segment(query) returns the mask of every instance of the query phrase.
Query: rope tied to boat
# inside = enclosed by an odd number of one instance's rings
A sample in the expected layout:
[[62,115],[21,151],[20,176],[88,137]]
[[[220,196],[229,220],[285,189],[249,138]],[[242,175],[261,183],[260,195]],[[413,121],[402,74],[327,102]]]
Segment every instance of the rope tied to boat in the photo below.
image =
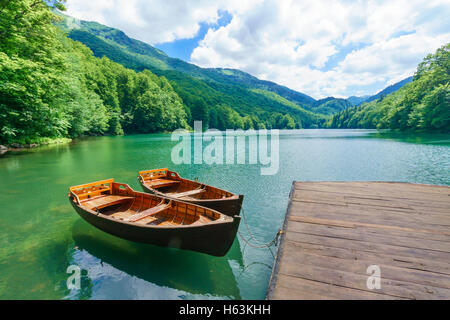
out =
[[[238,233],[242,240],[247,244],[254,248],[269,248],[273,246],[277,246],[280,236],[285,232],[281,229],[279,229],[275,236],[271,241],[267,243],[263,243],[261,242],[257,239],[255,237],[251,231],[249,226],[248,225],[246,216],[243,208],[241,209],[244,223],[247,229],[250,236],[250,238],[245,238],[239,230],[238,229]],[[256,243],[252,243],[251,241],[252,240]]]

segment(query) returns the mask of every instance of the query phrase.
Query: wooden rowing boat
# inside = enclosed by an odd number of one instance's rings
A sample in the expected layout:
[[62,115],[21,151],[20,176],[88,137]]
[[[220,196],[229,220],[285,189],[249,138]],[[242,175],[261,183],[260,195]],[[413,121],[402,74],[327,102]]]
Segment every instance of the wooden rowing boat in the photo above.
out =
[[193,204],[166,198],[151,194],[135,191],[126,184],[118,183],[112,179],[70,187],[68,196],[72,205],[80,216],[89,223],[106,232],[128,240],[201,252],[216,256],[222,256],[226,254],[233,243],[240,221],[240,216],[230,217],[212,209]]
[[166,168],[159,169],[139,171],[139,179],[144,191],[169,198],[175,200],[180,200],[210,208],[232,217],[240,214],[244,195],[239,195],[196,181],[185,179],[179,176],[177,172],[171,171]]

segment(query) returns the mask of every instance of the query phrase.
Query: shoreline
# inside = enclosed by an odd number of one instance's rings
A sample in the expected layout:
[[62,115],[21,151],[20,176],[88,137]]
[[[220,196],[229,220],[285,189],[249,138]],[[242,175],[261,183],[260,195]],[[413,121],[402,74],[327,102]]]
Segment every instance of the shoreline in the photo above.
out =
[[[53,145],[66,144],[79,141],[90,137],[112,136],[110,135],[100,135],[98,136],[85,136],[74,138],[58,138],[54,139],[48,138],[43,138],[43,141],[39,143],[22,144],[18,143],[12,143],[8,145],[0,145],[0,156],[8,152],[20,151],[24,151],[38,148],[46,146]],[[380,129],[372,128],[374,129],[360,128],[303,128],[301,129],[279,129],[280,131],[289,130],[357,130],[375,130],[379,133],[383,134],[384,133],[400,134],[400,133],[416,135],[415,134],[421,135],[426,134],[436,134],[440,135],[442,134],[446,135],[450,133],[445,132],[429,131],[401,131],[393,129]],[[164,132],[142,133],[125,134],[121,136],[156,134],[169,134],[172,132],[162,131]],[[189,133],[194,133],[194,130],[185,130]]]
[[74,140],[70,138],[59,138],[55,139],[46,139],[42,142],[40,143],[36,143],[24,144],[14,143],[7,145],[0,145],[0,155],[2,155],[8,152],[15,151],[22,151],[34,149],[50,145],[65,144],[70,143]]

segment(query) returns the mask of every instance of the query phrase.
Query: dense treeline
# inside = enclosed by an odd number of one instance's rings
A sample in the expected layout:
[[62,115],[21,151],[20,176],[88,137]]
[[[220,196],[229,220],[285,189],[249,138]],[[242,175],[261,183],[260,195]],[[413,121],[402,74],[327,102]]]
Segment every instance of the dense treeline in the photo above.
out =
[[382,96],[376,101],[364,104],[358,107],[347,109],[335,115],[330,122],[330,128],[368,128],[433,131],[450,132],[450,43],[440,48],[433,54],[428,55],[419,65],[412,82],[406,85],[399,90],[386,96]]
[[155,75],[147,70],[138,73],[106,58],[96,58],[89,48],[66,37],[64,33],[53,24],[59,18],[51,12],[50,7],[63,8],[61,1],[45,2],[41,0],[11,0],[0,1],[0,143],[32,143],[51,138],[106,134],[143,133],[171,130],[182,127],[188,128],[186,110],[181,99],[176,93],[167,79]]
[[347,99],[330,97],[319,100],[318,100],[308,109],[316,113],[324,114],[327,115],[331,115],[343,110],[344,110],[353,106]]
[[[322,126],[326,120],[326,116],[306,110],[307,106],[315,100],[299,93],[290,93],[289,89],[274,85],[270,87],[266,82],[252,78],[247,74],[233,70],[211,69],[203,69],[180,60],[171,58],[151,46],[136,40],[128,38],[123,32],[94,22],[78,21],[79,27],[72,29],[68,28],[67,24],[61,24],[61,28],[66,29],[69,33],[69,37],[83,43],[93,50],[94,54],[98,57],[104,56],[129,68],[136,70],[148,69],[158,75],[167,78],[189,111],[187,121],[192,126],[194,120],[202,120],[205,127],[224,129],[222,125],[226,124],[231,128],[277,128],[281,129],[300,128],[312,128]],[[289,94],[297,100],[301,100],[304,105],[299,105],[268,89],[281,91],[285,94]],[[267,85],[266,89],[252,87],[257,82],[260,87]],[[221,122],[215,121],[216,117],[228,120]]]
[[194,120],[202,120],[207,127],[220,129],[220,130],[236,128],[249,129],[288,129],[313,127],[325,122],[326,118],[308,111],[270,91],[250,89],[243,87],[222,84],[209,81],[201,81],[175,71],[167,71],[162,73],[170,79],[174,89],[190,109],[189,125]]

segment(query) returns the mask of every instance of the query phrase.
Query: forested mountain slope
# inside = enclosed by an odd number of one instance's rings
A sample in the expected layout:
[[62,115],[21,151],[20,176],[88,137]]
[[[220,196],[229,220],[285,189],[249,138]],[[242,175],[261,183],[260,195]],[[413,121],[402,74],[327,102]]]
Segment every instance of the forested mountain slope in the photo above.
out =
[[382,96],[377,100],[352,108],[347,109],[333,116],[329,128],[372,128],[429,131],[450,132],[450,42],[440,48],[433,54],[429,54],[418,66],[412,82],[408,83],[400,89],[386,96]]
[[[65,16],[70,22],[61,26],[69,32],[69,36],[83,42],[88,45],[92,39],[81,33],[86,32],[107,41],[110,44],[118,44],[122,50],[132,54],[137,54],[134,58],[137,67],[155,68],[161,70],[171,70],[180,71],[189,75],[195,78],[219,82],[224,84],[243,85],[249,86],[253,88],[263,89],[274,92],[287,99],[301,105],[303,104],[308,105],[314,103],[315,99],[307,95],[269,81],[260,80],[242,71],[234,69],[212,68],[201,68],[195,65],[176,58],[172,58],[168,56],[160,50],[144,42],[130,38],[122,31],[93,22],[79,20]],[[94,52],[98,50],[102,50],[102,48],[95,48]],[[134,63],[130,61],[121,61],[125,63]]]
[[351,107],[353,106],[351,102],[346,99],[330,97],[322,99],[316,101],[308,110],[312,111],[313,112],[327,115],[331,115]]
[[[317,127],[322,126],[326,119],[325,115],[312,113],[309,107],[316,103],[314,99],[306,95],[268,81],[260,80],[242,71],[231,69],[220,69],[202,68],[175,58],[168,57],[165,53],[143,42],[129,38],[122,31],[93,22],[88,22],[66,17],[69,21],[58,25],[68,32],[70,38],[81,42],[91,48],[97,57],[105,56],[129,68],[137,70],[150,69],[153,73],[167,78],[189,109],[188,120],[191,125],[194,120],[202,120],[210,127],[225,129],[222,125],[228,125],[228,128],[286,128]],[[228,119],[225,123],[218,123],[214,120],[218,117]]]
[[367,99],[371,96],[368,95],[364,95],[366,96],[351,96],[346,99],[354,106],[357,106],[361,104]]
[[404,86],[405,85],[412,81],[413,77],[411,76],[385,88],[377,93],[371,96],[361,96],[363,97],[352,96],[346,99],[354,106],[358,106],[365,102],[369,102],[380,99],[380,98],[385,96],[398,90]]
[[381,98],[400,89],[405,85],[409,83],[413,80],[413,76],[406,78],[394,84],[387,87],[376,94],[365,99],[364,102],[368,103],[369,102],[380,99]]

